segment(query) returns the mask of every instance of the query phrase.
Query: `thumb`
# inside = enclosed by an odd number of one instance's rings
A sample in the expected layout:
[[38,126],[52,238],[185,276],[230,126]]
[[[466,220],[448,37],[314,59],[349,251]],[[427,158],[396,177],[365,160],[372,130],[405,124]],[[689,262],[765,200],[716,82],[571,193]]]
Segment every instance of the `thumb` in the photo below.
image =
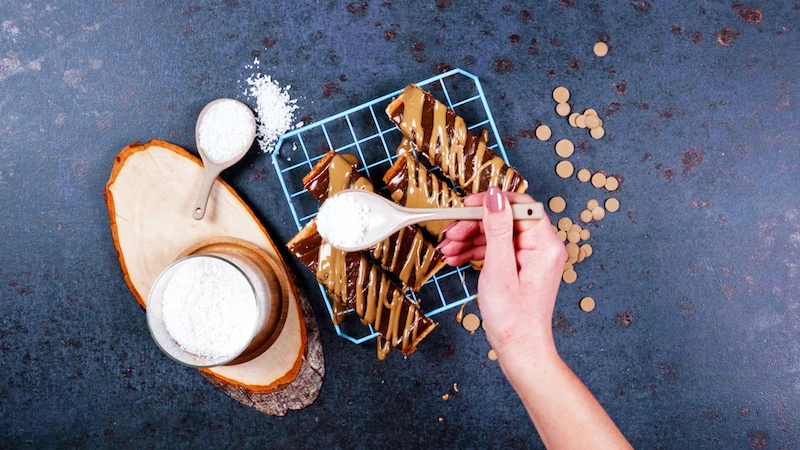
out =
[[514,245],[513,217],[509,201],[498,188],[493,186],[488,189],[483,205],[483,224],[486,241],[486,248],[485,263],[482,274],[496,280],[518,278],[518,273]]

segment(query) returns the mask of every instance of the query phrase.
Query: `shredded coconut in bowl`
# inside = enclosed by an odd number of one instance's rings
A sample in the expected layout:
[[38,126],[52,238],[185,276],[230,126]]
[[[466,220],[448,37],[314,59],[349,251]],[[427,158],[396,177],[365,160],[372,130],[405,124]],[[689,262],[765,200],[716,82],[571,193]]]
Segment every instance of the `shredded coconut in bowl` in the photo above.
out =
[[342,246],[353,246],[362,242],[370,221],[369,216],[370,208],[357,202],[350,197],[334,195],[324,202],[316,219],[317,229],[321,237],[335,247]]

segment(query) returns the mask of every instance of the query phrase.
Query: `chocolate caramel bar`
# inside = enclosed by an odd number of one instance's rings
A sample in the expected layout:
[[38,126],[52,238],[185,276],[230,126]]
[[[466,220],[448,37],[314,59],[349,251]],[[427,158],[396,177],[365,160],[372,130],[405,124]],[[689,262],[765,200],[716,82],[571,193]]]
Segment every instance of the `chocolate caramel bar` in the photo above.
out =
[[[417,291],[437,272],[445,265],[444,258],[434,245],[427,241],[418,226],[410,225],[389,237],[370,250],[373,257],[383,268],[398,278],[404,286]],[[361,176],[357,170],[357,160],[354,155],[337,153],[330,150],[303,179],[305,188],[319,201],[323,202],[331,195],[344,189],[357,188],[373,191],[372,183],[366,178]]]
[[415,144],[420,153],[426,156],[432,165],[440,167],[443,173],[457,185],[468,193],[484,192],[491,186],[497,186],[505,191],[524,192],[527,188],[527,182],[518,172],[506,165],[502,159],[487,148],[486,139],[482,139],[469,131],[463,119],[428,92],[424,91],[415,85],[408,85],[401,94],[388,105],[386,112],[392,122],[396,124],[403,134]]
[[307,267],[315,274],[315,278],[323,285],[330,296],[337,299],[342,304],[354,309],[363,323],[372,325],[381,337],[378,342],[378,357],[383,360],[391,347],[397,348],[407,355],[413,353],[418,343],[438,325],[427,318],[413,301],[404,295],[401,289],[388,278],[384,272],[361,252],[353,252],[345,253],[334,248],[317,233],[316,222],[312,220],[286,246]]
[[[383,179],[391,194],[392,200],[403,206],[417,208],[460,207],[463,206],[461,196],[436,175],[428,171],[425,166],[415,159],[413,155],[406,152],[400,156],[385,174]],[[433,235],[441,239],[441,232],[451,221],[432,221],[419,224],[425,228]]]

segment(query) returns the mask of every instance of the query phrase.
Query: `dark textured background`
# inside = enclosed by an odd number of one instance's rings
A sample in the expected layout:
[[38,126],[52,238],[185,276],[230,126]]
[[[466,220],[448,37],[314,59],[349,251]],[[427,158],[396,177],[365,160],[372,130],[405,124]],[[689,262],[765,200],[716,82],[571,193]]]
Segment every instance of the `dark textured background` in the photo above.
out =
[[[318,291],[302,271],[321,325],[328,371],[320,397],[310,408],[279,418],[268,417],[228,399],[197,374],[169,361],[150,340],[143,314],[121,278],[102,193],[115,153],[131,141],[161,138],[193,150],[194,121],[202,106],[214,98],[239,95],[254,54],[262,59],[264,72],[293,87],[304,117],[320,119],[449,67],[461,67],[480,76],[512,161],[531,182],[534,197],[564,196],[573,219],[588,198],[604,198],[599,190],[555,177],[553,145],[529,138],[538,120],[550,124],[555,136],[576,140],[575,165],[622,174],[621,210],[591,228],[595,255],[578,267],[579,282],[562,288],[555,323],[559,350],[637,448],[800,448],[800,301],[799,105],[800,5],[796,2],[670,2],[624,1],[498,2],[490,6],[458,1],[353,3],[237,2],[36,1],[2,0],[0,4],[0,433],[0,447],[232,446],[291,447],[533,447],[542,446],[518,399],[495,364],[485,358],[488,346],[482,334],[469,335],[445,313],[442,324],[413,357],[376,361],[374,345],[355,346],[335,336],[325,318]],[[279,240],[291,238],[293,224],[268,157],[254,153],[225,175]],[[577,108],[595,107],[606,122],[607,137],[597,142],[554,115],[551,89],[562,84],[570,88]],[[581,313],[576,302],[589,293],[599,302],[594,313]],[[595,41],[608,40],[612,50],[603,60],[592,56]],[[445,402],[440,398],[456,381],[460,391]]]

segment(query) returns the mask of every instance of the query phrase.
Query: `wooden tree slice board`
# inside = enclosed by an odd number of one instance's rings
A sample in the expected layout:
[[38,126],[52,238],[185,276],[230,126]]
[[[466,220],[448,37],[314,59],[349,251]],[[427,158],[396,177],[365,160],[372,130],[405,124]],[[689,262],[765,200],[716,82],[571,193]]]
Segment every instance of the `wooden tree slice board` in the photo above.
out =
[[[261,249],[282,267],[284,276],[290,273],[276,246],[252,212],[231,187],[218,178],[211,192],[205,217],[202,221],[193,220],[191,212],[203,177],[203,169],[199,159],[177,146],[162,141],[154,140],[146,144],[132,143],[117,155],[105,191],[114,242],[126,282],[139,303],[144,308],[151,287],[159,273],[185,250],[198,242],[222,236],[229,236],[247,241]],[[203,370],[203,375],[232,398],[267,414],[284,415],[288,409],[299,409],[309,405],[318,395],[324,374],[324,361],[317,325],[305,296],[300,296],[293,279],[288,279],[288,311],[283,331],[265,353],[246,363]]]

